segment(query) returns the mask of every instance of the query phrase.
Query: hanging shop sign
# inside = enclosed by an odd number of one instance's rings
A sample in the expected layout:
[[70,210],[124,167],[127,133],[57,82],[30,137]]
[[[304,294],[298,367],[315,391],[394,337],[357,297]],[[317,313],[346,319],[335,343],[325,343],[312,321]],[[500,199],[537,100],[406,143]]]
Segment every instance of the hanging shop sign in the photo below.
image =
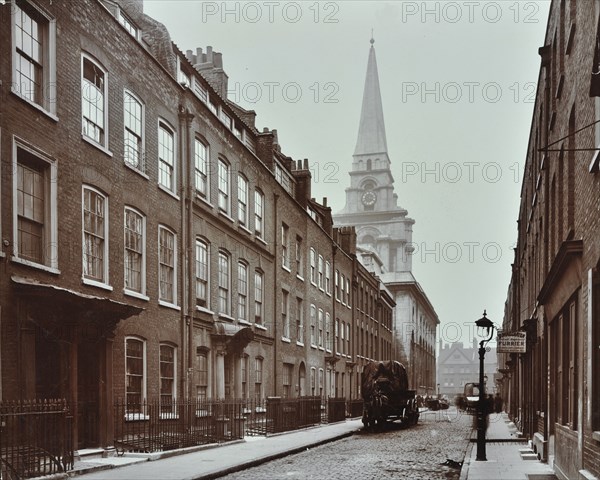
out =
[[513,332],[515,333],[505,334],[499,335],[497,341],[497,353],[526,353],[526,332]]

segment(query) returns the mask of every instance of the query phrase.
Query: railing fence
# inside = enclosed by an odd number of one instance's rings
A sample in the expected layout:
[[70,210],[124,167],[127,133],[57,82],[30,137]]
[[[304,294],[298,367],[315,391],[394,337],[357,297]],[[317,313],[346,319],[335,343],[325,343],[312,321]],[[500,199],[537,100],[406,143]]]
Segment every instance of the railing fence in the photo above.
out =
[[44,399],[40,400],[0,402],[0,478],[19,479],[52,474],[69,470],[73,467],[72,418],[66,399]]

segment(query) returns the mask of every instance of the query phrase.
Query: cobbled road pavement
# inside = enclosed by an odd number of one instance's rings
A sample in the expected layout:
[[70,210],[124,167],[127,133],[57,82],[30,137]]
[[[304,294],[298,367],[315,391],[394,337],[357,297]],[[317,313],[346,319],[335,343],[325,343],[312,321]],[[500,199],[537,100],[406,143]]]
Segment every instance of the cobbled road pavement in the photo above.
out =
[[379,431],[368,431],[362,430],[350,437],[333,442],[221,478],[229,480],[303,479],[400,479],[415,480],[460,479],[460,466],[446,466],[447,459],[457,462],[463,461],[469,441],[472,425],[472,417],[452,409],[442,411],[421,413],[418,425],[403,429],[394,423]]

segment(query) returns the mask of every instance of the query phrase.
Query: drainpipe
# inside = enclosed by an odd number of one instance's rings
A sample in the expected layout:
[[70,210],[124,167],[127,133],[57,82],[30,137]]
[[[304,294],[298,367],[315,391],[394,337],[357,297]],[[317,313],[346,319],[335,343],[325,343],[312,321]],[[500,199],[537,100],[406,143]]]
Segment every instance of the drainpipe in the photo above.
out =
[[277,355],[278,349],[278,315],[277,317],[278,306],[277,297],[279,284],[277,279],[278,277],[278,263],[279,253],[277,249],[278,245],[278,236],[279,232],[278,223],[278,203],[279,195],[273,192],[273,214],[274,220],[273,249],[274,253],[273,270],[273,339],[274,337],[273,348],[274,357],[273,366],[273,395],[277,397],[278,387],[278,375],[277,377],[278,361]]
[[192,310],[191,305],[191,272],[192,260],[191,249],[192,201],[190,184],[191,180],[191,123],[194,116],[181,104],[179,110],[180,149],[181,181],[181,204],[180,246],[182,265],[180,277],[181,293],[181,335],[182,383],[180,389],[181,397],[189,397],[190,392],[188,371],[190,367],[191,323]]

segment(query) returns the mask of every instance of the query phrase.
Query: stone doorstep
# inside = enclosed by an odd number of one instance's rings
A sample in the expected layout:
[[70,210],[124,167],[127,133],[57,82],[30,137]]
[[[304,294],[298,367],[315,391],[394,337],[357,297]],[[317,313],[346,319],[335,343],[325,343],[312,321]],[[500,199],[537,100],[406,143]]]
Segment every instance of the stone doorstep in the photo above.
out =
[[537,461],[538,459],[537,454],[533,453],[522,453],[521,456],[522,460],[533,460]]

